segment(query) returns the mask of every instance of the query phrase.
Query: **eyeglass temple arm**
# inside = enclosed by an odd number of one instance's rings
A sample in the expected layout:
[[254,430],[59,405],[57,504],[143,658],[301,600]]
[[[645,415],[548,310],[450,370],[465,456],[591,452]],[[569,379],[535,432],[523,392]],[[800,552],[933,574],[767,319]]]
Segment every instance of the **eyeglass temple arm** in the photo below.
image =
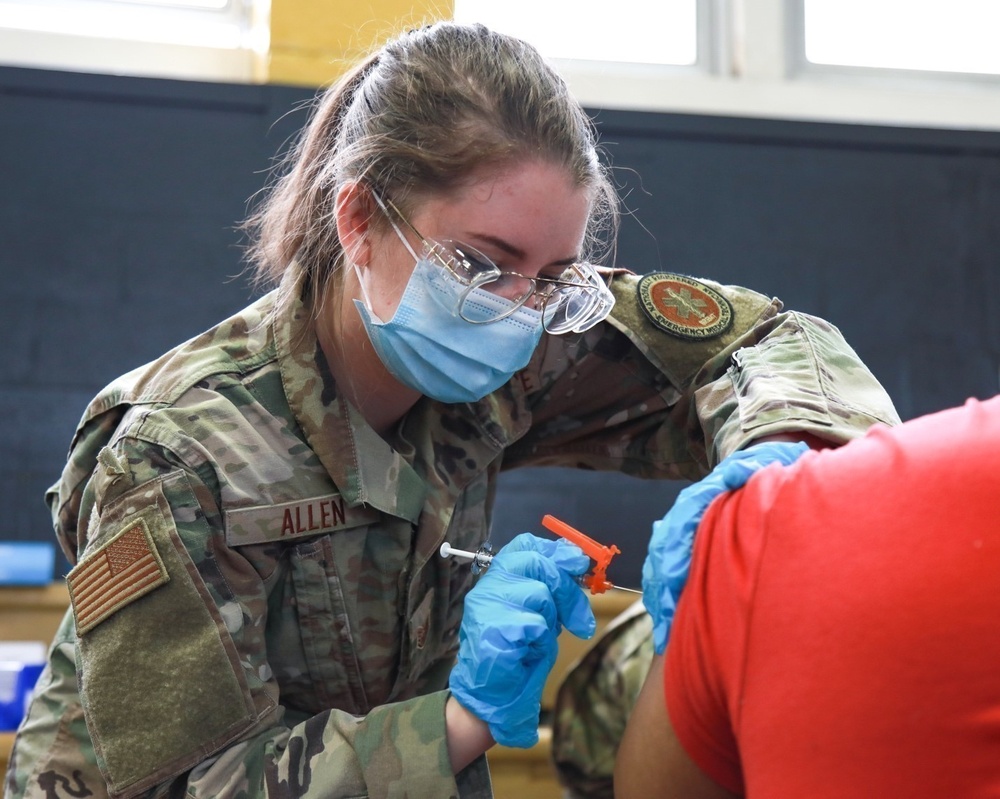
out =
[[419,257],[394,220],[389,210],[391,208],[393,213],[420,239],[422,243],[426,246],[426,242],[423,237],[403,215],[390,200],[384,201],[374,189],[369,188],[371,194],[401,241],[415,261],[420,261]]
[[[559,286],[573,287],[590,290],[596,290],[597,287],[588,283],[580,283],[559,278],[552,278],[539,276],[532,279],[536,282],[539,282],[558,285]],[[512,272],[506,273],[520,277],[524,277]]]

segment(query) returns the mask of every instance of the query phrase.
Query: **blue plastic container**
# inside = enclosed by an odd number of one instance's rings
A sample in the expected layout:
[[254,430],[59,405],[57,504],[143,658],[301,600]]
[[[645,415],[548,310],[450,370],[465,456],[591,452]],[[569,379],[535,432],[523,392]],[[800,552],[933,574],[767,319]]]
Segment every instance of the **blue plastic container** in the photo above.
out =
[[36,684],[43,669],[43,663],[26,664],[8,661],[0,663],[0,731],[15,731],[23,719]]
[[55,560],[55,547],[53,543],[35,542],[0,542],[0,585],[47,585],[53,581]]

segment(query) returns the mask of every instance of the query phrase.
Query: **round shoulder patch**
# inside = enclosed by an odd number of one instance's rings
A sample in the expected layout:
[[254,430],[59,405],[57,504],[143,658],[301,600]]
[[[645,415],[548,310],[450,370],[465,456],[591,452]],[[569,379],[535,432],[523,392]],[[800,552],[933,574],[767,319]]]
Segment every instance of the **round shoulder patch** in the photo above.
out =
[[638,284],[638,298],[645,315],[658,328],[681,338],[698,340],[711,338],[720,335],[728,330],[733,320],[732,306],[720,293],[694,278],[672,273],[652,273],[642,277]]

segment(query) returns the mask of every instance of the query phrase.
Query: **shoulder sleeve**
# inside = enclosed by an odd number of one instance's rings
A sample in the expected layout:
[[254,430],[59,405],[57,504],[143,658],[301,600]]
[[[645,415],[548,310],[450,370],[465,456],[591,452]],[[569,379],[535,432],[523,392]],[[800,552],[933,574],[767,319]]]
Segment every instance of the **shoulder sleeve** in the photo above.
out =
[[47,489],[45,497],[50,512],[57,541],[70,563],[75,564],[86,543],[86,527],[90,512],[93,492],[91,485],[97,463],[98,455],[112,438],[127,409],[125,406],[115,405],[102,412],[92,411],[93,404],[85,414],[75,434],[59,481]]
[[694,548],[690,577],[681,597],[667,647],[664,674],[667,708],[675,733],[689,756],[709,777],[731,791],[742,794],[744,785],[738,749],[740,704],[750,613],[765,542],[763,519],[758,501],[744,490],[723,495],[710,506],[699,528]]
[[887,393],[834,326],[814,316],[783,310],[780,302],[743,288],[667,273],[616,276],[613,282],[616,303],[612,321],[683,393],[682,403],[690,402],[689,420],[703,435],[709,465],[760,437],[783,432],[808,432],[836,444],[855,438],[875,422],[895,424],[900,420]]

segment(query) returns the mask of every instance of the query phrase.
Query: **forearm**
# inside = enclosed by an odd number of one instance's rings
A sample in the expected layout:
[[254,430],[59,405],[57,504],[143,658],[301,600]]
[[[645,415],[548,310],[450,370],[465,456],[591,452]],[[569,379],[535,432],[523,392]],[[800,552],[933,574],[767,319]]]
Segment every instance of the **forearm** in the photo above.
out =
[[[229,791],[257,799],[290,794],[303,797],[378,796],[406,795],[416,797],[458,796],[455,775],[461,768],[451,768],[445,691],[426,696],[378,707],[362,717],[336,711],[327,711],[289,728],[273,728],[227,749],[216,758],[191,772],[183,783],[189,797],[195,798],[228,795]],[[471,755],[465,765],[473,762],[480,752]]]
[[[128,797],[160,795],[173,791],[195,799],[234,794],[253,799],[293,795],[307,799],[346,796],[389,796],[397,793],[429,798],[443,796],[483,797],[489,795],[486,766],[473,767],[476,751],[469,751],[460,778],[449,760],[450,735],[471,743],[471,732],[454,730],[445,722],[447,693],[443,691],[395,704],[376,708],[364,718],[330,710],[289,727],[272,718],[270,726],[260,725],[257,731],[217,751],[178,776],[166,774],[152,788],[124,793]],[[44,699],[31,704],[28,721],[14,745],[19,767],[11,772],[10,799],[31,796],[41,770],[83,781],[103,794],[107,775],[99,772],[77,693],[72,616],[68,615],[54,646],[49,679],[44,686]],[[154,731],[161,721],[145,718],[145,730]]]
[[836,445],[855,438],[874,423],[897,424],[900,420],[886,392],[833,325],[805,314],[785,313],[775,319],[764,337],[749,336],[744,346],[729,355],[725,371],[695,390],[696,411],[704,429],[710,460],[713,464],[737,449],[779,434],[791,434],[813,446],[815,441]]
[[447,743],[452,770],[457,774],[493,746],[495,742],[486,723],[478,718],[465,708],[453,697],[449,697],[445,706],[445,719]]

